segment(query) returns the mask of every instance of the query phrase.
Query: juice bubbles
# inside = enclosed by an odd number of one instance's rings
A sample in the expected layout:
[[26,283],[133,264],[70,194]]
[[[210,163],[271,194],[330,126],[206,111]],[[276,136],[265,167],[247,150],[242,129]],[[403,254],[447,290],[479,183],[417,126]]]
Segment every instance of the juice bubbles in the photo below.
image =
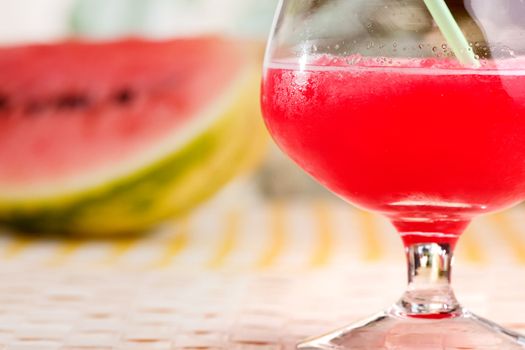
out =
[[525,72],[506,68],[489,67],[473,70],[454,68],[428,60],[390,67],[374,67],[369,65],[321,64],[303,67],[284,64],[269,66],[263,82],[262,105],[267,126],[277,143],[299,165],[328,188],[358,206],[388,215],[401,232],[460,234],[474,215],[497,210],[519,202],[525,197]]

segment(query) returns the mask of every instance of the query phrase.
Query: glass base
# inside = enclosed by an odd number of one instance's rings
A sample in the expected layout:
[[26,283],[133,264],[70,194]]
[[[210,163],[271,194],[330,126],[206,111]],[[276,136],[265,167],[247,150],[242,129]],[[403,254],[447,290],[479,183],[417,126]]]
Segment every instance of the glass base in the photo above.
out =
[[453,318],[430,319],[399,316],[394,307],[392,310],[379,314],[372,318],[318,338],[310,340],[298,345],[298,349],[303,350],[423,350],[512,350],[525,349],[525,337],[517,333],[505,329],[489,321],[472,314],[467,311],[462,311]]

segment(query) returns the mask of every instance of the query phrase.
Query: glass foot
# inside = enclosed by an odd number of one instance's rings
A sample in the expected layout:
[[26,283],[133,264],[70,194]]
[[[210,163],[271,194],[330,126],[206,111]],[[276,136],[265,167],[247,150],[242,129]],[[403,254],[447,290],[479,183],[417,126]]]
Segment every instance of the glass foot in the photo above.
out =
[[393,310],[379,314],[372,318],[316,339],[309,340],[297,346],[299,350],[423,350],[512,350],[525,349],[525,337],[512,331],[507,330],[489,321],[465,311],[461,312],[458,317],[442,319],[421,319],[398,316]]

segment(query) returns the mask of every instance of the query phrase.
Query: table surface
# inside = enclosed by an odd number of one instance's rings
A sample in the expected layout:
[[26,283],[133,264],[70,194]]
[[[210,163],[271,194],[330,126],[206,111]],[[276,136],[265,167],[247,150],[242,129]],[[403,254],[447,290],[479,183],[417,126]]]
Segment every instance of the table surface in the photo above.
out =
[[[325,332],[370,315],[393,302],[403,291],[405,274],[402,247],[398,237],[385,220],[335,202],[322,201],[313,203],[255,203],[248,205],[208,205],[184,220],[167,224],[148,237],[105,241],[39,239],[5,235],[0,240],[0,349],[32,350],[189,349],[243,349],[250,350],[291,349],[298,340]],[[514,329],[525,331],[525,208],[519,206],[509,211],[477,220],[460,241],[457,253],[455,283],[458,296],[468,308]]]

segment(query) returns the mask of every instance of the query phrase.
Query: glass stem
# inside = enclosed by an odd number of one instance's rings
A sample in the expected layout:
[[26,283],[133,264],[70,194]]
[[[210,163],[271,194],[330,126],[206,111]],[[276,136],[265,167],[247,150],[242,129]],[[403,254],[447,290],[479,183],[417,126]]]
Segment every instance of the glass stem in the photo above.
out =
[[435,319],[454,317],[461,314],[461,307],[458,302],[451,287],[451,272],[453,253],[455,242],[446,242],[441,243],[420,243],[412,244],[405,246],[408,266],[408,289],[395,307],[397,313],[404,316]]

